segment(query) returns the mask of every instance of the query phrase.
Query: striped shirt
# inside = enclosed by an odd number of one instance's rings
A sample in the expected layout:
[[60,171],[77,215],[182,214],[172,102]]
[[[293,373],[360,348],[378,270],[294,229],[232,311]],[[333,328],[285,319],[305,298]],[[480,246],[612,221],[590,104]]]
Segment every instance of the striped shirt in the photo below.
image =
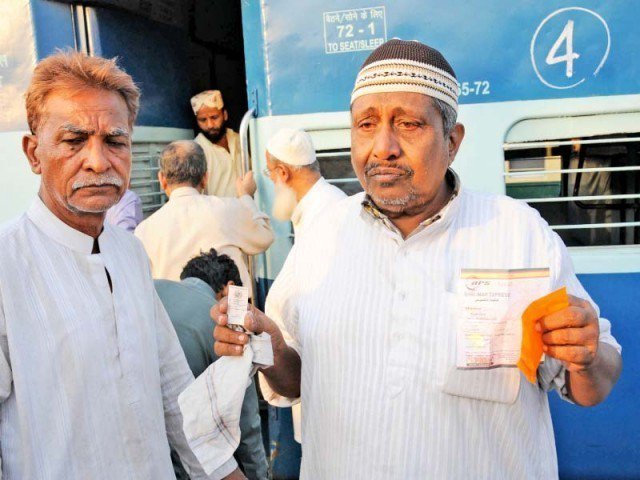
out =
[[[546,391],[553,389],[564,392],[565,370],[560,362],[549,358],[538,371],[538,385],[531,385],[514,367],[485,370],[456,370],[456,308],[459,304],[457,285],[461,269],[513,269],[549,267],[551,290],[564,285],[573,296],[590,299],[576,277],[566,248],[537,212],[521,202],[502,196],[476,193],[460,189],[447,206],[404,239],[392,223],[364,204],[364,193],[343,200],[312,226],[315,234],[297,241],[267,299],[267,314],[279,324],[289,345],[300,354],[302,365],[301,394],[303,413],[301,478],[310,479],[358,478],[377,479],[528,479],[556,478],[558,474],[554,438]],[[600,319],[600,339],[620,349],[610,332],[609,321]],[[264,396],[273,404],[282,405],[287,401],[263,387]]]
[[[180,455],[184,465],[194,478],[207,478],[188,446],[182,428],[182,417],[177,404],[177,396],[193,379],[173,327],[154,289],[147,258],[141,244],[128,232],[107,224],[98,239],[101,254],[92,254],[94,239],[66,225],[37,198],[26,214],[2,229],[0,256],[0,444],[3,480],[22,479],[108,480],[175,479],[169,451],[170,444]],[[219,478],[235,468],[236,462],[232,460],[212,477]]]

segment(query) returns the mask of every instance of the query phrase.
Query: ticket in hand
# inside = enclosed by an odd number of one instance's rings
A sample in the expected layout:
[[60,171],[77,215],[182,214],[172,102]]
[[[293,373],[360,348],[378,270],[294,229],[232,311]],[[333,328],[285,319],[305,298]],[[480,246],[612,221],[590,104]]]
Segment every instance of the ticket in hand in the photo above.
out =
[[229,285],[228,296],[228,310],[227,314],[229,327],[233,329],[240,329],[244,330],[244,320],[247,312],[249,292],[247,287],[242,287],[233,285]]

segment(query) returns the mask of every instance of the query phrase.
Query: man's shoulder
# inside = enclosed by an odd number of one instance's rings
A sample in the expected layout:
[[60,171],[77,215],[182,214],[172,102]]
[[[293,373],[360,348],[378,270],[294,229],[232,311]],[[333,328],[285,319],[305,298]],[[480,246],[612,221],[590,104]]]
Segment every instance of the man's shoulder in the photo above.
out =
[[522,218],[532,221],[545,223],[538,211],[522,200],[516,199],[503,194],[491,193],[465,189],[462,194],[465,209],[470,210],[479,214],[498,214],[502,216],[508,216],[513,219]]

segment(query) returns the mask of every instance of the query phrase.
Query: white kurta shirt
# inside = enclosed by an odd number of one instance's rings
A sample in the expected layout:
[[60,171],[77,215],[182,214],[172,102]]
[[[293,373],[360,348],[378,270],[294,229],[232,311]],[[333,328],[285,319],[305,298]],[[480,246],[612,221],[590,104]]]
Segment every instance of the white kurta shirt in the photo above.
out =
[[186,263],[192,258],[215,247],[218,253],[229,255],[237,265],[243,284],[249,286],[251,282],[243,254],[252,255],[262,252],[268,248],[274,239],[267,215],[259,211],[253,199],[247,195],[237,198],[222,198],[200,194],[195,188],[183,187],[173,191],[168,202],[139,225],[134,233],[142,242],[150,259],[153,278],[180,281],[180,275]]
[[[312,187],[297,204],[291,218],[292,223],[296,240],[299,240],[303,235],[308,234],[313,235],[314,228],[308,226],[323,213],[332,208],[334,204],[347,197],[342,190],[326,181],[324,177],[320,177]],[[295,440],[301,444],[301,424],[302,420],[301,405],[297,404],[292,406],[292,412],[294,435]]]
[[229,150],[215,144],[209,140],[201,133],[196,136],[195,140],[203,149],[205,153],[207,164],[207,170],[209,175],[206,193],[220,197],[236,197],[236,179],[242,176],[241,151],[239,135],[231,129],[227,129],[226,134]]
[[300,238],[304,233],[309,224],[323,212],[331,208],[333,204],[345,198],[346,194],[342,190],[326,181],[323,177],[320,177],[312,187],[303,197],[298,203],[292,214],[291,220],[296,238]]
[[[284,330],[286,342],[299,352],[302,361],[303,451],[301,477],[307,479],[363,478],[370,479],[550,479],[558,476],[552,424],[545,390],[564,387],[564,370],[560,362],[549,358],[539,370],[539,386],[531,385],[517,369],[463,370],[455,369],[457,284],[461,268],[486,269],[551,268],[549,291],[564,285],[573,296],[590,298],[575,277],[567,249],[534,209],[507,197],[462,191],[444,210],[405,239],[389,221],[376,217],[361,205],[364,195],[359,193],[341,202],[314,224],[314,235],[297,241],[267,299],[266,311]],[[601,339],[619,348],[610,333],[610,322],[600,319]],[[282,400],[262,383],[264,396],[272,403],[283,405]]]
[[[130,480],[175,478],[169,452],[169,443],[179,452],[187,467],[197,479],[206,477],[188,447],[182,431],[182,418],[177,403],[177,396],[193,379],[172,325],[156,294],[143,248],[130,233],[107,224],[98,239],[101,254],[91,254],[94,239],[69,227],[50,212],[40,199],[36,199],[26,214],[3,228],[0,234],[0,345],[0,445],[3,479]],[[213,476],[224,476],[236,467],[235,461],[231,460]],[[105,269],[110,273],[113,291],[109,287]]]

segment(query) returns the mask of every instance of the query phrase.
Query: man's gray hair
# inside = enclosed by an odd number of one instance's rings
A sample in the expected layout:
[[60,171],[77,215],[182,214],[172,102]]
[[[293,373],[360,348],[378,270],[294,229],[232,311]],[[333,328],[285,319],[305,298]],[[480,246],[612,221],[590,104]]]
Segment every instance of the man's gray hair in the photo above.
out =
[[164,148],[160,155],[159,162],[160,170],[166,178],[169,185],[184,183],[189,183],[194,187],[198,186],[204,177],[207,171],[207,167],[205,154],[201,146],[193,140],[179,140],[171,143]]
[[442,118],[443,126],[443,132],[445,137],[449,135],[456,123],[457,119],[457,113],[455,109],[445,102],[437,98],[431,97],[434,105],[438,110]]
[[310,164],[306,165],[292,165],[282,161],[272,156],[273,162],[274,160],[275,165],[281,164],[286,166],[290,169],[296,172],[300,171],[305,170],[318,173],[322,173],[320,167],[318,160],[317,160]]

